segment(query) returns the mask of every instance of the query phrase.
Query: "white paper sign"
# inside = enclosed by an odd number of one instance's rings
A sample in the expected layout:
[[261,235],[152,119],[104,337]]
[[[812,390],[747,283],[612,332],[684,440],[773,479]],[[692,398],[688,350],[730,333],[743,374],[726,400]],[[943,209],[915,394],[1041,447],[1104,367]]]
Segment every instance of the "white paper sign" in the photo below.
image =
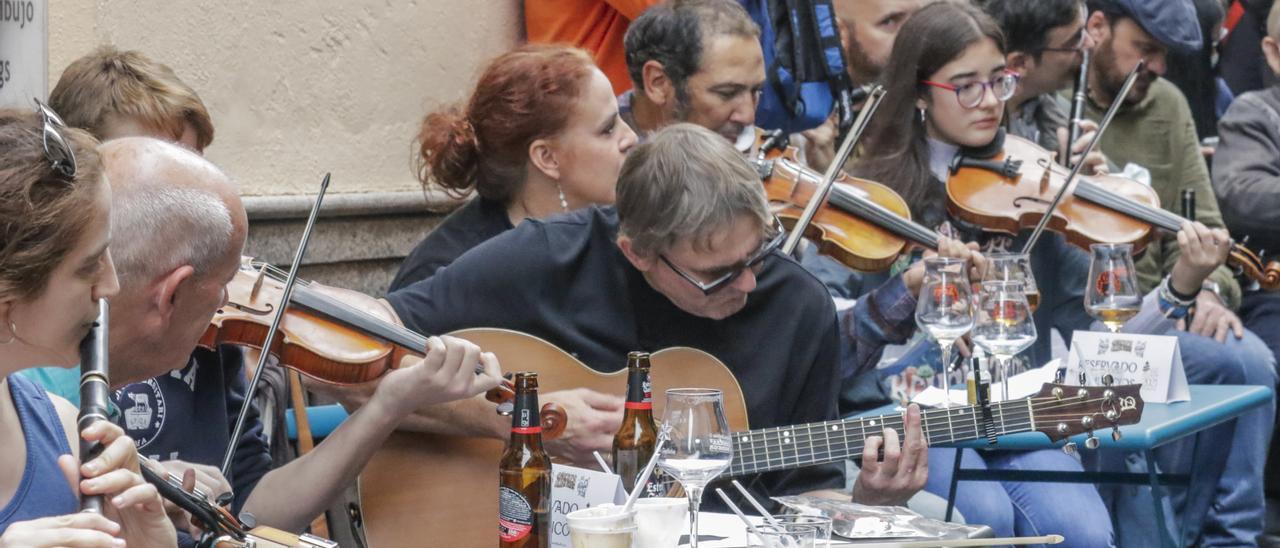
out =
[[571,546],[566,515],[574,511],[608,503],[625,504],[626,494],[619,476],[602,472],[565,465],[552,464],[552,504],[551,513],[552,535],[550,541],[550,547],[570,548]]
[[47,95],[47,69],[48,65],[47,30],[47,0],[0,0],[0,107],[33,108],[32,98],[44,99]]
[[1100,386],[1105,375],[1110,374],[1117,385],[1142,384],[1140,394],[1146,403],[1165,403],[1189,400],[1189,389],[1176,337],[1087,331],[1078,331],[1073,335],[1072,348],[1067,361],[1067,383],[1075,383],[1082,370],[1086,375],[1086,384],[1093,386]]

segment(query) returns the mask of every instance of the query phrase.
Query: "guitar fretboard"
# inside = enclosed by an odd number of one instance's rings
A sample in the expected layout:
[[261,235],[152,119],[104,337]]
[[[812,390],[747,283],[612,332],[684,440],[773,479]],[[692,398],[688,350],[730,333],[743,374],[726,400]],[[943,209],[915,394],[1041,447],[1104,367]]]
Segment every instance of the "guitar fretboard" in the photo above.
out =
[[[897,414],[872,417],[862,417],[733,433],[733,460],[727,474],[735,476],[802,467],[861,457],[867,436],[883,435],[885,428],[896,430],[900,440],[904,439],[903,415]],[[930,445],[971,440],[985,437],[980,408],[972,406],[927,410],[922,415],[922,430]],[[1032,398],[990,404],[994,435],[1001,435],[1035,430]]]

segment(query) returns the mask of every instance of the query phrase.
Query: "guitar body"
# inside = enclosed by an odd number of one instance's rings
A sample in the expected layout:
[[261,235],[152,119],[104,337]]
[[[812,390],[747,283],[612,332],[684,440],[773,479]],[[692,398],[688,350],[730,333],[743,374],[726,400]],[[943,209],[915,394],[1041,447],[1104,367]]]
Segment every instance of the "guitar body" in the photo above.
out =
[[[496,545],[498,506],[498,465],[506,440],[395,432],[370,461],[360,476],[358,486],[366,545],[375,548],[424,545],[470,547]],[[449,335],[464,338],[497,355],[505,371],[537,371],[540,394],[585,387],[600,393],[622,395],[626,392],[626,368],[608,374],[595,371],[544,339],[513,331],[497,329],[467,329]],[[723,392],[726,417],[732,431],[748,430],[746,401],[735,378],[725,365],[710,354],[691,348],[680,347],[661,350],[650,356],[655,419],[661,420],[667,388],[690,387],[718,388]],[[577,463],[594,468],[594,463]]]

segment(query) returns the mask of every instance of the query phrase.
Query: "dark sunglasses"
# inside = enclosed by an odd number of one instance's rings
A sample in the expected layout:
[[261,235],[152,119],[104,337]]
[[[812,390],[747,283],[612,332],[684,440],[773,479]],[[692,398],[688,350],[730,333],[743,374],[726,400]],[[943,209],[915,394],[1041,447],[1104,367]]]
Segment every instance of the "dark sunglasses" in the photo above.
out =
[[67,126],[57,114],[40,100],[36,99],[37,111],[42,116],[43,136],[43,145],[46,158],[50,161],[52,169],[69,180],[74,178],[77,171],[77,163],[71,147],[59,129],[65,129]]
[[692,285],[702,291],[703,295],[709,295],[729,285],[749,268],[757,275],[763,267],[763,261],[774,251],[780,248],[785,239],[786,234],[780,221],[775,216],[772,230],[773,235],[754,253],[739,266],[733,267],[731,271],[709,282],[703,282],[674,264],[663,254],[659,254],[659,258],[676,273]]

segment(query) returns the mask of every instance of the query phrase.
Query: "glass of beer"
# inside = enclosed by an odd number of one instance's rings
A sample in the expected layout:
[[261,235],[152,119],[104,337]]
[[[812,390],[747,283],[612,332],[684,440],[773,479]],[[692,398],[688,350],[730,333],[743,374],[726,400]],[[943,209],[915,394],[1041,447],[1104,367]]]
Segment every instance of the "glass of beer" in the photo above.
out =
[[1085,303],[1088,312],[1091,316],[1100,321],[1113,333],[1118,332],[1125,322],[1136,315],[1140,310],[1143,297],[1139,288],[1132,257],[1132,246],[1128,244],[1091,244],[1091,259],[1088,284],[1086,288]]
[[605,504],[575,511],[566,516],[572,548],[631,548],[637,528],[635,510],[624,514],[623,508],[612,504]]

